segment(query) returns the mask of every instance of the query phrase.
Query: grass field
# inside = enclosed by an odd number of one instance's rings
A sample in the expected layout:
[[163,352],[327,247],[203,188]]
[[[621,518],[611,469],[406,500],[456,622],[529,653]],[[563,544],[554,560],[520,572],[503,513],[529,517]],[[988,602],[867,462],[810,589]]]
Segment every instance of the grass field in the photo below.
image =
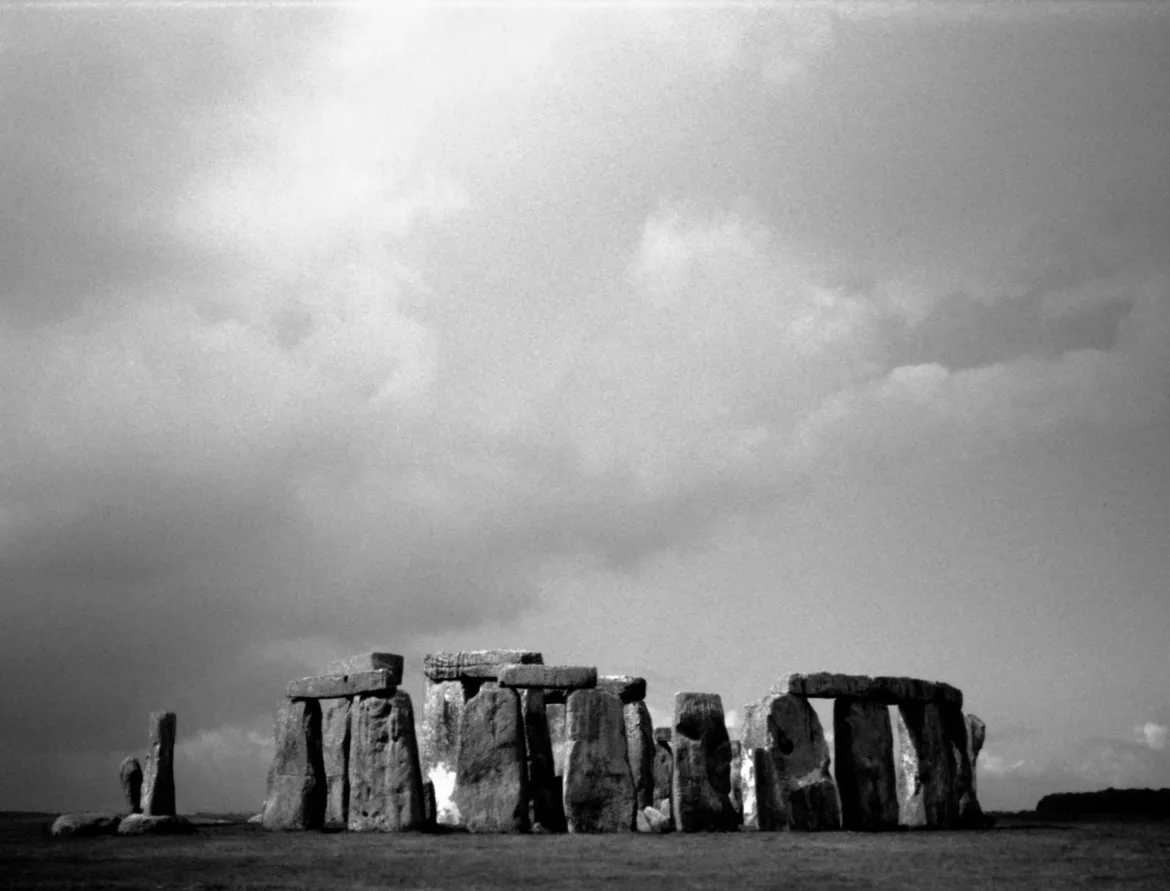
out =
[[0,888],[196,889],[419,888],[715,888],[867,888],[954,889],[1170,888],[1170,823],[1044,823],[1005,819],[993,831],[969,832],[684,835],[532,836],[297,834],[271,834],[245,823],[205,826],[189,837],[53,839],[46,834],[51,815],[0,814]]

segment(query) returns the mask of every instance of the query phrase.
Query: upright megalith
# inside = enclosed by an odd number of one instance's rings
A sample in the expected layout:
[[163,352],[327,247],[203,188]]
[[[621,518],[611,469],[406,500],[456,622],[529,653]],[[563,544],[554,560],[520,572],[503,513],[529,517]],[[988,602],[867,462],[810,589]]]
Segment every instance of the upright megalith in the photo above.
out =
[[626,730],[622,702],[618,695],[595,689],[581,689],[570,693],[565,708],[567,746],[565,754],[563,785],[564,809],[569,832],[577,833],[634,831],[637,808],[634,783],[627,756]]
[[149,744],[143,776],[141,799],[142,811],[149,816],[172,816],[176,814],[176,801],[174,771],[174,750],[177,722],[176,713],[168,711],[151,712],[149,726]]
[[566,707],[564,703],[550,703],[546,693],[545,702],[545,709],[553,755],[553,762],[554,774],[563,780],[565,759],[568,744],[566,720]]
[[390,695],[376,693],[357,696],[351,705],[348,774],[349,797],[348,810],[348,828],[352,831],[405,831],[423,828],[425,816],[421,774],[412,703],[408,694],[400,690]]
[[267,795],[262,813],[262,825],[268,830],[306,830],[323,828],[325,810],[326,788],[321,741],[321,708],[318,700],[286,700],[278,706],[274,732],[274,753],[269,772]]
[[768,749],[760,747],[746,747],[742,749],[740,767],[740,787],[742,814],[742,828],[746,831],[782,831],[788,829],[788,815],[782,795],[782,786],[776,775],[776,765]]
[[143,781],[143,772],[139,760],[133,756],[127,756],[120,765],[120,781],[128,812],[132,814],[141,813],[141,792]]
[[834,728],[836,759],[836,778],[840,796],[843,829],[851,830],[878,831],[896,827],[899,821],[897,788],[894,764],[893,739],[888,706],[875,700],[842,697],[834,702]]
[[492,682],[483,685],[463,706],[458,739],[454,801],[462,825],[472,832],[526,832],[529,828],[529,797],[524,722],[519,694],[513,689],[501,688]]
[[322,718],[322,757],[326,791],[326,801],[324,817],[324,827],[334,829],[343,829],[348,827],[349,784],[349,754],[351,735],[351,698],[337,698],[321,700]]
[[730,799],[731,785],[730,771],[731,751],[721,700],[717,694],[683,692],[676,695],[673,731],[673,780],[672,801],[674,822],[677,830],[685,832],[704,831],[736,831],[738,816]]
[[656,808],[669,816],[673,811],[671,804],[673,792],[673,769],[672,732],[670,727],[654,728],[654,738],[655,742],[653,771],[654,781],[654,789],[653,796]]
[[655,798],[655,776],[654,772],[656,748],[652,718],[644,701],[646,686],[645,679],[628,676],[603,676],[598,679],[598,688],[617,695],[622,702],[625,727],[628,759],[635,788],[635,795],[638,809],[655,806],[659,800]]
[[957,810],[957,824],[966,828],[984,828],[987,822],[977,798],[976,775],[976,761],[985,741],[986,726],[982,720],[973,715],[963,716],[952,711],[947,720],[953,736],[952,749],[957,764],[954,793]]
[[954,795],[956,764],[940,706],[934,703],[912,702],[897,707],[897,732],[898,751],[896,783],[900,825],[911,827],[944,827],[954,825],[958,816],[958,803]]
[[738,820],[742,825],[744,814],[744,808],[742,778],[743,754],[743,747],[740,740],[730,740],[731,750],[730,775],[730,798],[737,814]]
[[[771,769],[758,769],[753,761],[753,780],[756,788],[744,792],[744,824],[763,831],[776,831],[786,828],[798,831],[836,830],[842,826],[837,789],[830,771],[831,755],[819,718],[806,698],[790,694],[771,694],[744,707],[741,737],[745,750],[763,749],[771,762]],[[769,815],[752,813],[752,807],[771,808]],[[785,816],[778,818],[777,811]]]
[[520,690],[521,709],[523,717],[529,794],[529,817],[531,825],[550,832],[563,832],[566,828],[562,799],[563,791],[560,777],[556,774],[550,731],[543,690],[537,687]]

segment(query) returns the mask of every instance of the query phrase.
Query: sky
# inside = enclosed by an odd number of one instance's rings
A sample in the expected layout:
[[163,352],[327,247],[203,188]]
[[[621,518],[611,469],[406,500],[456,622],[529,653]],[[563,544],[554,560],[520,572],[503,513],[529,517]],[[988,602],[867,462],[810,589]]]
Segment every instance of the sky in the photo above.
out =
[[977,778],[985,809],[1025,810],[1047,792],[1170,785],[1170,69],[1170,11],[1151,3],[888,3],[845,4],[438,4],[390,10],[370,4],[11,4],[0,9],[0,680],[0,809],[55,811],[120,807],[119,762],[145,748],[151,710],[178,713],[176,777],[180,811],[257,811],[263,798],[275,708],[289,679],[319,673],[330,659],[373,649],[404,654],[408,689],[420,709],[424,653],[504,646],[542,651],[545,661],[646,676],[655,723],[668,724],[677,690],[720,693],[731,724],[786,671],[903,674],[953,683],[989,728]]

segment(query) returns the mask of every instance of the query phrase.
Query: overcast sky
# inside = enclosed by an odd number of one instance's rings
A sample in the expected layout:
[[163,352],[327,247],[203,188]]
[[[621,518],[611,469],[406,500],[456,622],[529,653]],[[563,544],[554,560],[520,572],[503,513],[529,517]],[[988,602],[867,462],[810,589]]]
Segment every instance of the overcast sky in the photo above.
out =
[[667,723],[676,690],[716,691],[735,713],[788,670],[912,675],[954,683],[989,727],[978,779],[985,808],[1026,809],[1046,792],[1170,784],[1170,179],[1170,13],[1152,4],[890,3],[840,6],[440,7],[393,12],[370,6],[4,7],[0,17],[0,677],[0,809],[71,810],[119,806],[118,762],[144,748],[151,709],[177,711],[179,809],[257,810],[263,796],[274,709],[289,679],[318,672],[330,658],[376,648],[402,653],[418,707],[424,652],[521,645],[556,661],[646,676],[656,723]]

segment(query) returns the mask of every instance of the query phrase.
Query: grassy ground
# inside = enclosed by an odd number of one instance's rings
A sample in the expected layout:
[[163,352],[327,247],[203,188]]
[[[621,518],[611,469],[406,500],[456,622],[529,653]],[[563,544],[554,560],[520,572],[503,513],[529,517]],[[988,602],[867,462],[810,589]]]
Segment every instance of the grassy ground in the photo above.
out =
[[1004,820],[996,829],[983,832],[925,832],[872,835],[844,833],[796,834],[540,836],[269,834],[252,825],[238,823],[203,826],[191,837],[52,839],[45,832],[51,816],[0,814],[0,888],[192,889],[423,888],[671,888],[808,888],[820,891],[841,888],[975,889],[1170,888],[1170,823],[1044,823]]

